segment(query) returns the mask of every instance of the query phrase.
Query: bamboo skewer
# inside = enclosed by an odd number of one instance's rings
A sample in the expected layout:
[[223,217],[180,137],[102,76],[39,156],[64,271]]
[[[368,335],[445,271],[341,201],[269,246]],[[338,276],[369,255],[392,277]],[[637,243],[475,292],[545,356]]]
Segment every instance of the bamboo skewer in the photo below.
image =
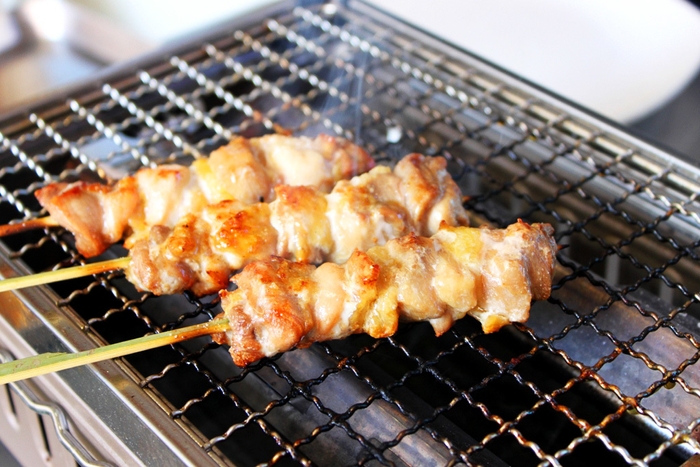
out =
[[229,323],[227,318],[219,318],[208,322],[138,338],[76,353],[46,353],[0,364],[0,385],[97,362],[121,357],[198,337],[228,330]]
[[120,269],[127,267],[130,261],[130,257],[124,257],[78,266],[39,273],[23,276],[0,280],[0,292],[15,290],[38,285],[42,285],[104,272]]
[[60,226],[58,222],[49,216],[39,218],[26,220],[15,223],[0,225],[0,237],[6,236],[31,230],[40,228]]

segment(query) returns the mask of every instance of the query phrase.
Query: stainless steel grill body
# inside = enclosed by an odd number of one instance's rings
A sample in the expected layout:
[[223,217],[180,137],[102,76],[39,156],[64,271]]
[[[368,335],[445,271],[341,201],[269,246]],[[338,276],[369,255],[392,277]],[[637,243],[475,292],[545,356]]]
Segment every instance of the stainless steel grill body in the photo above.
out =
[[[552,299],[535,305],[529,322],[486,337],[469,317],[438,339],[427,324],[403,326],[393,338],[375,341],[363,335],[290,352],[244,369],[234,367],[225,350],[206,338],[44,378],[35,382],[72,415],[101,458],[117,463],[224,465],[282,464],[493,465],[678,465],[700,450],[695,431],[700,419],[698,312],[700,221],[697,198],[700,174],[696,169],[584,111],[358,2],[286,4],[263,10],[204,37],[110,72],[52,99],[9,115],[0,121],[0,222],[42,215],[32,191],[54,180],[112,180],[143,166],[203,157],[234,135],[257,136],[279,125],[299,134],[331,133],[356,140],[387,165],[411,151],[444,155],[467,198],[466,205],[476,222],[503,226],[519,218],[553,223],[562,249]],[[216,299],[139,294],[118,272],[0,296],[3,342],[18,358],[36,352],[83,349],[210,319],[220,309]],[[4,238],[0,271],[5,277],[85,262],[73,249],[70,235],[55,229]],[[105,257],[124,254],[115,246]]]

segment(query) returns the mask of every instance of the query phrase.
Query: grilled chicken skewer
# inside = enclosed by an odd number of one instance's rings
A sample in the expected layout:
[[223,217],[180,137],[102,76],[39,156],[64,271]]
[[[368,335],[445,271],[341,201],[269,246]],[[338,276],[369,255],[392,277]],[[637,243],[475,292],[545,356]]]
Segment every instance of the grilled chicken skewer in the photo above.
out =
[[313,186],[325,192],[330,191],[337,181],[365,172],[374,166],[374,162],[364,150],[344,139],[323,135],[314,138],[269,135],[250,139],[237,137],[228,144],[216,150],[207,158],[198,159],[189,167],[172,164],[143,169],[111,186],[95,183],[54,183],[37,190],[35,194],[41,205],[50,213],[50,217],[1,227],[0,234],[11,234],[22,230],[59,224],[74,234],[78,251],[85,257],[96,256],[126,236],[125,244],[127,248],[138,239],[147,234],[153,225],[173,226],[185,215],[198,212],[205,206],[227,200],[234,200],[241,206],[274,199],[276,186],[283,184]]
[[369,249],[366,253],[355,251],[345,264],[325,263],[318,267],[276,257],[250,263],[233,280],[239,287],[233,291],[221,291],[223,316],[206,323],[141,338],[75,354],[46,354],[0,365],[0,384],[121,356],[211,333],[216,342],[227,345],[235,364],[242,366],[293,348],[364,332],[376,338],[390,336],[395,332],[400,321],[429,321],[438,336],[447,331],[455,321],[469,314],[479,320],[485,333],[495,332],[508,323],[523,322],[528,318],[531,301],[547,299],[551,291],[556,245],[552,236],[553,230],[548,224],[528,224],[520,221],[504,229],[453,227],[444,226],[430,238],[410,234]]
[[[347,181],[340,181],[329,195],[308,187],[280,186],[276,188],[276,199],[270,203],[259,203],[242,207],[233,200],[206,206],[198,214],[188,214],[171,228],[160,225],[152,227],[147,235],[133,242],[129,259],[117,260],[116,266],[124,268],[128,279],[139,289],[161,295],[190,290],[199,296],[217,292],[226,287],[232,274],[251,261],[275,255],[298,261],[317,263],[328,261],[340,263],[346,261],[355,249],[365,250],[375,245],[409,233],[432,236],[443,222],[448,225],[466,225],[469,221],[462,205],[461,192],[447,171],[445,158],[411,154],[398,162],[394,170],[383,166]],[[83,272],[95,273],[99,263],[75,268],[76,276],[70,268],[43,274],[29,285],[79,276]],[[21,278],[0,281],[0,290],[14,289]],[[116,263],[106,263],[112,269]]]
[[280,186],[276,188],[276,199],[270,203],[258,203],[236,211],[228,201],[208,206],[199,214],[186,216],[171,229],[159,226],[152,228],[150,234],[132,244],[130,264],[126,269],[127,278],[139,289],[162,295],[188,290],[200,296],[216,292],[226,287],[232,274],[253,260],[267,258],[272,255],[309,263],[333,262],[342,264],[356,249],[363,250],[407,234],[433,235],[443,223],[451,226],[468,224],[468,219],[462,204],[461,192],[447,171],[445,158],[411,154],[399,161],[393,171],[388,167],[377,167],[348,181],[340,181],[329,195],[308,187]]
[[237,290],[220,292],[224,314],[231,326],[228,331],[214,334],[214,341],[230,345],[230,354],[237,365],[242,366],[296,347],[305,347],[314,342],[343,338],[354,333],[366,333],[377,339],[395,334],[399,321],[429,321],[438,336],[448,330],[454,322],[468,314],[478,319],[486,333],[491,333],[512,322],[523,322],[528,318],[531,301],[546,299],[550,295],[556,248],[550,225],[519,222],[503,230],[461,227],[444,227],[431,238],[409,235],[370,249],[366,252],[355,251],[344,265],[326,263],[318,267],[277,258],[250,263],[233,280],[238,286]]

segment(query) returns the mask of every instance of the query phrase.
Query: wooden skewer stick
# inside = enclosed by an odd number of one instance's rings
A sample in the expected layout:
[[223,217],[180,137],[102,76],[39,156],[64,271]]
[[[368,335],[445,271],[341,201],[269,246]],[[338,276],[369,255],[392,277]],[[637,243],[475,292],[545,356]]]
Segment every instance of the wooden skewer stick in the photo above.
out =
[[0,385],[80,366],[120,357],[202,336],[225,331],[229,329],[228,318],[219,318],[208,322],[138,338],[76,353],[46,353],[0,364]]
[[0,225],[0,237],[2,237],[35,229],[41,228],[59,226],[58,222],[49,216],[34,219],[30,219],[10,224]]
[[120,258],[67,268],[55,270],[29,275],[0,280],[0,292],[10,291],[33,286],[46,284],[85,276],[125,268],[130,263],[130,256]]

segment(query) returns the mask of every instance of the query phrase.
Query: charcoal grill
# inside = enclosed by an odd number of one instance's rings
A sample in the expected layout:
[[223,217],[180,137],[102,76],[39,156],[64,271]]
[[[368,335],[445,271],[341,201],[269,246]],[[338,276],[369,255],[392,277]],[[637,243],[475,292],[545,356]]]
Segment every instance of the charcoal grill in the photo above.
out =
[[[447,157],[450,171],[463,190],[473,222],[502,226],[519,219],[551,223],[562,246],[551,300],[534,305],[530,321],[484,336],[475,320],[467,317],[438,339],[427,324],[404,325],[393,338],[376,340],[363,335],[295,350],[241,369],[233,366],[226,350],[206,338],[38,378],[1,396],[3,422],[18,430],[17,413],[26,400],[39,412],[45,459],[57,461],[62,447],[52,440],[53,422],[40,407],[51,407],[64,444],[81,464],[152,465],[591,465],[681,465],[700,451],[696,430],[700,419],[699,311],[700,292],[700,171],[579,108],[361,3],[351,2],[288,2],[261,10],[196,39],[106,73],[50,99],[22,109],[0,120],[0,223],[44,215],[31,193],[54,180],[113,180],[142,167],[203,157],[234,135],[259,136],[282,126],[297,135],[333,134],[353,139],[387,165],[411,151]],[[119,271],[0,295],[0,331],[8,359],[47,351],[80,350],[208,320],[220,310],[216,298],[197,299],[187,294],[159,298],[136,292]],[[0,273],[8,277],[84,263],[65,231],[50,229],[4,238],[1,244]],[[117,245],[104,258],[124,255]]]

